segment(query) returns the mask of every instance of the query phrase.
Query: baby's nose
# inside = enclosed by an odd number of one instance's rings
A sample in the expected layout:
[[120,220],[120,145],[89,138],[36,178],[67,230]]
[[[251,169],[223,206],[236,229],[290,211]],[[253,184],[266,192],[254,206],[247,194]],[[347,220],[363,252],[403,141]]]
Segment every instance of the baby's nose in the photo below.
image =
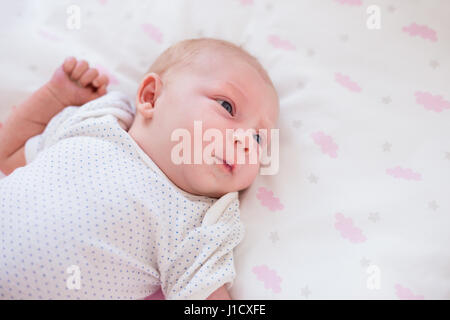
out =
[[249,151],[249,148],[246,141],[247,134],[248,133],[244,132],[237,131],[233,133],[233,140],[235,148],[241,149],[246,153],[250,152]]
[[257,143],[253,137],[254,130],[251,130],[236,129],[232,131],[227,131],[227,140],[226,161],[230,164],[253,164],[258,163],[259,153]]

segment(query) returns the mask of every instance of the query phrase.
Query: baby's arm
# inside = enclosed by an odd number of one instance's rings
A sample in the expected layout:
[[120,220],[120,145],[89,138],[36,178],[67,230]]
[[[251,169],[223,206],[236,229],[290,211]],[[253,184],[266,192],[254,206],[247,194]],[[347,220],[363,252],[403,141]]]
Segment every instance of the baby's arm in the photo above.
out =
[[46,84],[35,92],[13,111],[0,131],[0,170],[7,176],[18,167],[25,165],[24,146],[25,142],[31,137],[41,133],[45,128],[47,124],[42,116],[38,121],[37,116],[40,110],[45,110],[47,107],[62,108],[59,101],[55,99],[48,89]]
[[74,58],[68,58],[55,72],[51,80],[35,92],[29,97],[19,106],[15,109],[5,123],[0,131],[0,169],[4,174],[8,175],[18,167],[25,166],[26,162],[25,160],[24,145],[28,139],[43,132],[46,126],[50,120],[67,106],[80,106],[105,94],[108,83],[108,79],[105,75],[100,75],[96,69],[90,68],[86,61],[78,61]]

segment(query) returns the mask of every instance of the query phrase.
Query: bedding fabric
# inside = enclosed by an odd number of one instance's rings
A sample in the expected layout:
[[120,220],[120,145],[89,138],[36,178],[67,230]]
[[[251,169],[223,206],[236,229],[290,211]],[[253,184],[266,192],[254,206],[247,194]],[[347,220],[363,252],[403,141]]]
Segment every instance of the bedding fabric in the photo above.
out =
[[229,292],[234,299],[450,299],[450,197],[450,59],[450,2],[443,0],[319,0],[229,0],[118,1],[109,0],[87,1],[29,1],[9,1],[2,5],[0,24],[0,95],[0,123],[5,121],[12,108],[49,79],[53,71],[69,54],[87,60],[111,78],[110,90],[123,91],[133,100],[139,81],[156,57],[170,45],[185,38],[212,37],[228,40],[240,45],[260,60],[272,78],[280,97],[280,165],[277,174],[260,176],[250,188],[240,194],[241,216],[246,232],[244,239],[235,251],[236,278]]

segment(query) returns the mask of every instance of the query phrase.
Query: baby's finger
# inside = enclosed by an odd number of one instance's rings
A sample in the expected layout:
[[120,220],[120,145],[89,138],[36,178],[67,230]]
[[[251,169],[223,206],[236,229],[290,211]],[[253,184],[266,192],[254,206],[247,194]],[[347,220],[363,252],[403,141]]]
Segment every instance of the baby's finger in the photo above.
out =
[[74,57],[67,57],[63,64],[63,69],[66,74],[70,75],[76,65],[77,61]]
[[71,75],[71,79],[77,81],[75,80],[79,80],[84,73],[89,69],[89,65],[88,64],[85,60],[80,60],[82,61],[78,61]]
[[102,95],[106,94],[106,89],[107,85],[103,85],[97,90],[97,94],[100,96],[104,96]]
[[97,69],[95,69],[91,68],[82,75],[79,81],[79,82],[81,85],[81,86],[85,87],[91,83],[95,78],[97,78],[99,73]]
[[109,83],[109,78],[105,75],[100,75],[98,78],[93,81],[94,88],[95,87],[101,87],[103,85],[107,86]]

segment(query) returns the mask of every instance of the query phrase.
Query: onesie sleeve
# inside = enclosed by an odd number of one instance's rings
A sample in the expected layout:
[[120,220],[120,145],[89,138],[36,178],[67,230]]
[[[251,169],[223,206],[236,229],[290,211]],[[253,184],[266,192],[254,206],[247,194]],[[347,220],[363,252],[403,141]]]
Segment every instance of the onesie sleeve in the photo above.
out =
[[220,199],[206,213],[201,226],[190,231],[172,255],[169,263],[163,263],[160,267],[161,287],[166,299],[177,299],[204,300],[216,290],[225,284],[228,290],[232,287],[236,274],[234,264],[233,250],[242,240],[244,236],[244,226],[240,220],[239,203],[237,192],[228,194],[228,199]]
[[116,91],[113,91],[97,99],[91,101],[80,107],[76,106],[69,106],[65,108],[51,119],[42,133],[32,137],[25,142],[25,158],[27,164],[34,160],[41,151],[48,148],[60,140],[78,135],[82,135],[86,133],[86,127],[97,118],[102,117],[108,117],[110,121],[115,121],[122,120],[129,128],[134,120],[135,109],[124,94]]
[[57,131],[67,119],[75,113],[79,107],[71,106],[65,108],[53,117],[49,122],[43,132],[39,134],[28,139],[25,143],[25,147],[24,149],[26,162],[27,164],[34,160],[39,152],[46,148],[45,146],[49,141],[52,136],[55,136]]

